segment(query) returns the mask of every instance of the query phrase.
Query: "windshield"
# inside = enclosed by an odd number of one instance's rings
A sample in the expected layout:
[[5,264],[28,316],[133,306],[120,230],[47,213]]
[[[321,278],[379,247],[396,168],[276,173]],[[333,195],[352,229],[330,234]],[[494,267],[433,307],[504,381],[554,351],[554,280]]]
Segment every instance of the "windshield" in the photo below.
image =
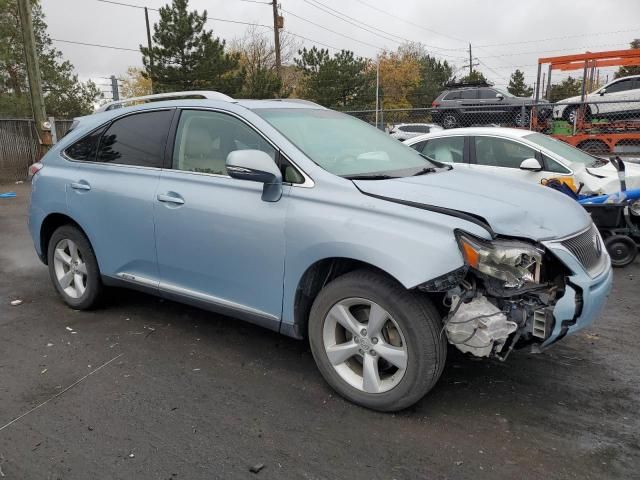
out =
[[330,110],[310,109],[259,109],[253,110],[277,129],[317,164],[324,169],[336,175],[353,178],[361,176],[387,178],[413,175],[436,166],[416,151],[365,122],[348,115]]
[[534,133],[524,136],[524,138],[538,145],[551,151],[572,163],[579,163],[588,166],[593,166],[599,163],[601,159],[596,158],[566,143],[543,134],[537,133]]

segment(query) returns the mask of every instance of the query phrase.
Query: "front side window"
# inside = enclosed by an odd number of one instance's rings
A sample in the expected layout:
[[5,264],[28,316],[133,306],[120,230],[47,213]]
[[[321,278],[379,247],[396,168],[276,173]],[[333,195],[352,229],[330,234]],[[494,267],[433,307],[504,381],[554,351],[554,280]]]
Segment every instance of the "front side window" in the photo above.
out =
[[511,140],[501,138],[480,136],[475,138],[476,164],[481,165],[509,168],[519,168],[521,164],[525,159],[532,158],[536,158],[536,151],[526,146]]
[[542,156],[544,166],[544,170],[547,171],[557,173],[567,174],[572,173],[568,169],[556,161],[544,154]]
[[278,108],[276,109],[257,109],[253,111],[264,119],[285,136],[310,159],[324,169],[334,174],[347,177],[379,175],[398,177],[412,175],[434,165],[411,148],[372,126],[351,116],[330,110],[302,108]]
[[129,115],[116,120],[108,127],[100,141],[97,156],[97,162],[160,168],[163,166],[164,151],[169,128],[173,114],[173,110],[160,110]]
[[232,151],[249,149],[260,150],[268,154],[276,161],[276,150],[267,141],[248,125],[233,116],[219,112],[190,110],[185,110],[181,114],[176,137],[173,155],[173,168],[178,170],[223,175],[227,175],[226,164],[227,157]]
[[633,79],[624,79],[610,85],[606,89],[606,93],[610,93],[621,92],[633,89]]

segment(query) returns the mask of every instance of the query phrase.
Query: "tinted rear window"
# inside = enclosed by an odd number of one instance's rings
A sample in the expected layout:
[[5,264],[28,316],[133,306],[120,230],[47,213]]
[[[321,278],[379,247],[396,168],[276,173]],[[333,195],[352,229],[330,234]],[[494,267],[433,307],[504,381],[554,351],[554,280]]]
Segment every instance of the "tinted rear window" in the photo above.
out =
[[173,110],[164,110],[135,114],[124,117],[113,122],[104,134],[100,142],[96,161],[101,162],[150,167],[162,168],[164,151],[168,132],[172,117]]
[[107,127],[102,127],[83,138],[70,146],[65,150],[65,154],[71,159],[81,161],[95,161],[99,140],[106,128]]

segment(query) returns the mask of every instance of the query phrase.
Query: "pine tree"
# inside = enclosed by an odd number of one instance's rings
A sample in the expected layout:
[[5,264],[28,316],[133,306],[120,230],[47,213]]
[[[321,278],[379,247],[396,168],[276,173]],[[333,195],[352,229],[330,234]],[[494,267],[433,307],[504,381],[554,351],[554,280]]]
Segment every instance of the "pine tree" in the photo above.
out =
[[242,86],[244,73],[239,67],[239,55],[225,52],[226,41],[213,37],[213,32],[204,28],[207,21],[207,10],[200,14],[195,10],[188,12],[188,0],[172,0],[172,4],[160,8],[160,22],[154,25],[153,46],[150,52],[147,47],[140,46],[147,77],[151,78],[155,92],[183,91],[188,90],[213,90],[232,95],[240,91]]
[[[640,75],[640,66],[625,66],[619,68],[615,74],[615,78],[620,78],[632,75]],[[635,49],[640,48],[640,39],[634,39],[630,44],[630,48]]]
[[509,84],[507,90],[512,94],[519,97],[530,97],[533,93],[533,88],[526,86],[524,79],[524,74],[521,70],[517,69],[511,76]]
[[[37,0],[32,0],[32,14],[34,31],[45,99],[46,113],[63,119],[87,114],[93,111],[95,102],[101,97],[101,93],[93,82],[80,83],[71,62],[63,60],[62,53],[53,47],[51,39],[48,34],[43,12]],[[0,0],[0,116],[31,117],[32,112],[29,98],[22,31],[17,11],[17,4],[15,0]]]
[[293,59],[295,63],[303,73],[303,82],[302,93],[304,97],[314,100],[323,105],[330,108],[361,107],[371,101],[375,87],[368,60],[360,57],[355,57],[352,51],[343,50],[330,56],[327,49],[317,49],[315,46],[308,50],[304,48],[298,52],[301,57]]

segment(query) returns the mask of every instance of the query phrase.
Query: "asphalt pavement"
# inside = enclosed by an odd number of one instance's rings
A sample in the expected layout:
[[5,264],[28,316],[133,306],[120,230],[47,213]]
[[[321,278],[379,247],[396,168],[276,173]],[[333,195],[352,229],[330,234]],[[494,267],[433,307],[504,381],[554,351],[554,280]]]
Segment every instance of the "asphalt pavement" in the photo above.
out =
[[568,339],[539,355],[517,351],[505,362],[476,360],[451,351],[444,374],[435,389],[415,406],[398,414],[382,414],[360,408],[335,395],[316,370],[308,344],[232,319],[135,292],[112,290],[103,309],[82,313],[66,308],[51,286],[46,267],[37,259],[26,227],[29,186],[0,185],[0,191],[17,191],[16,199],[0,199],[0,479],[417,479],[640,479],[640,349],[640,264],[616,271],[614,288],[605,313],[593,327]]

